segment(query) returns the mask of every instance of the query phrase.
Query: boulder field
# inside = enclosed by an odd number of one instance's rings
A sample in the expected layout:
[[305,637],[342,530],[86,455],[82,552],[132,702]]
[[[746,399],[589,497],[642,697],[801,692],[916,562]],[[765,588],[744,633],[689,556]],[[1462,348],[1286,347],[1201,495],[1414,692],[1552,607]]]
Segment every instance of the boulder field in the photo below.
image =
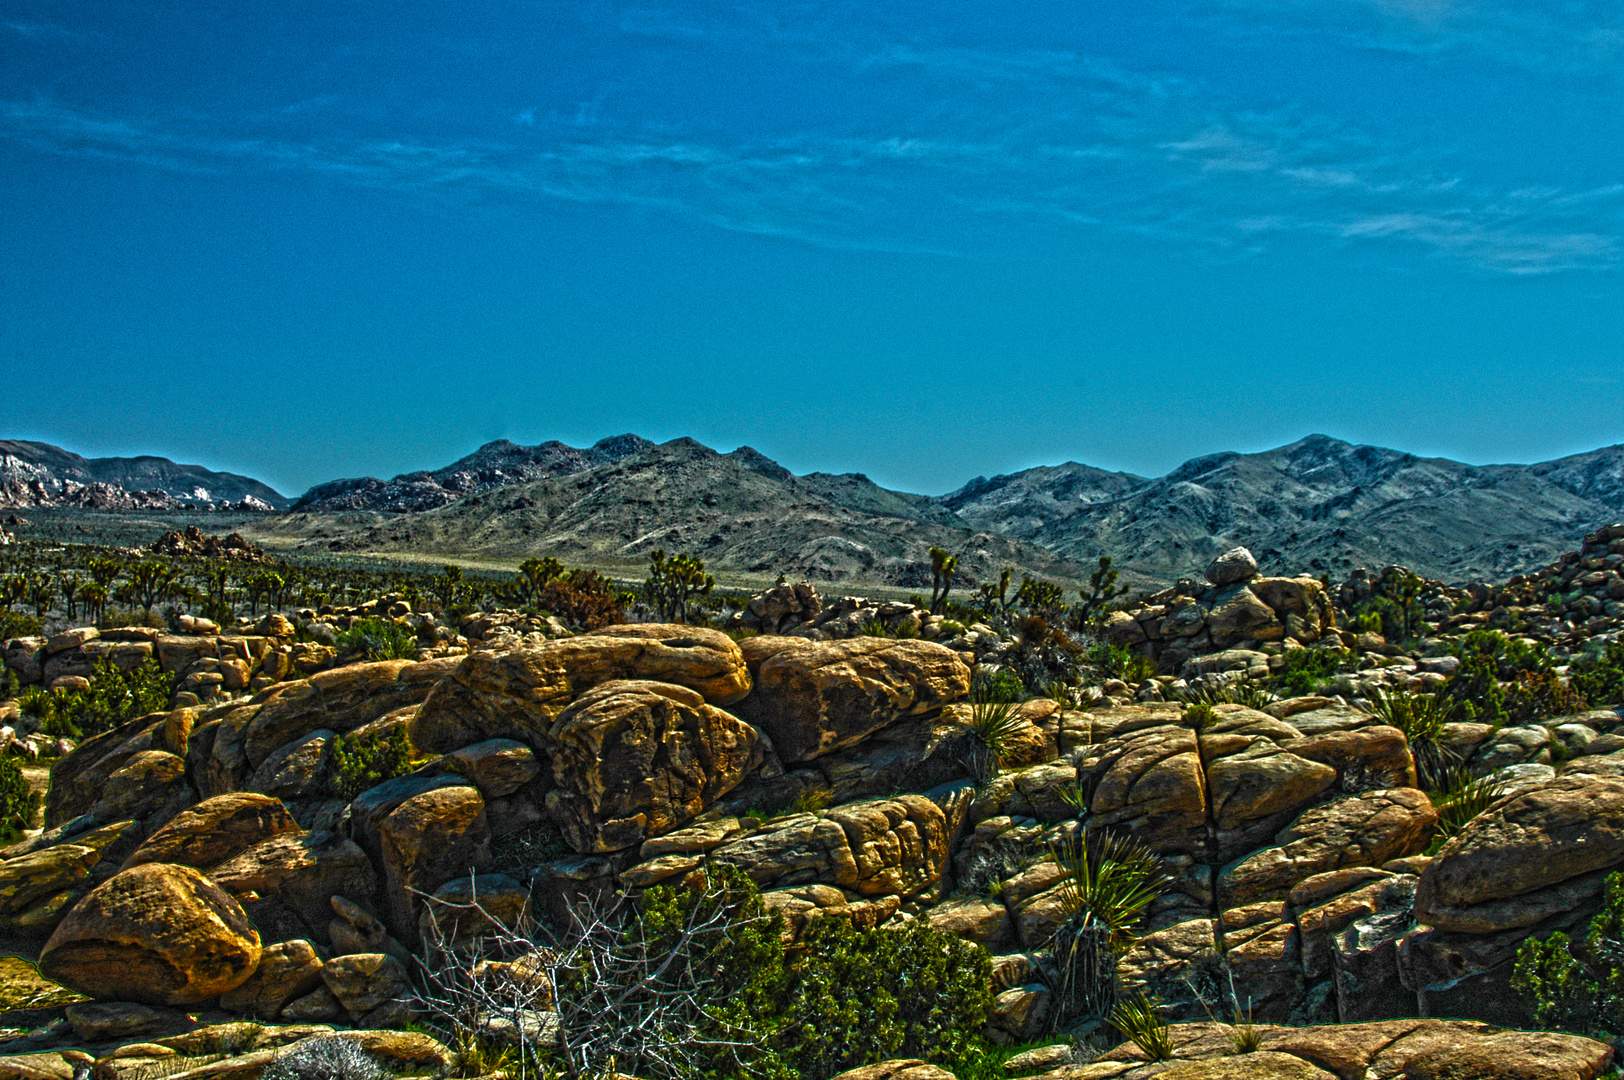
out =
[[[683,625],[635,624],[558,640],[525,640],[420,662],[362,663],[268,683],[242,697],[142,717],[88,740],[54,765],[44,831],[0,853],[0,932],[37,948],[43,974],[93,1001],[73,1007],[87,1048],[140,1038],[168,1054],[209,1032],[162,1030],[203,1009],[241,1017],[240,1053],[252,1057],[345,1027],[402,1057],[434,1058],[434,1048],[387,1038],[412,1018],[407,962],[444,907],[477,896],[492,917],[555,912],[581,900],[685,881],[715,865],[743,869],[792,928],[835,914],[872,926],[914,917],[984,947],[994,958],[994,1037],[1017,1042],[1041,1033],[1051,1004],[1041,954],[1066,914],[1059,866],[1045,856],[1083,830],[1131,834],[1160,856],[1172,879],[1120,969],[1127,989],[1155,992],[1180,1023],[1175,1060],[1153,1063],[1126,1047],[1053,1074],[1066,1077],[1453,1076],[1475,1057],[1551,1055],[1561,1069],[1496,1075],[1598,1076],[1611,1050],[1566,1036],[1502,1036],[1497,1029],[1530,1023],[1508,986],[1510,959],[1526,936],[1577,927],[1598,907],[1604,876],[1624,866],[1624,761],[1592,754],[1530,777],[1428,857],[1439,821],[1401,732],[1335,700],[1300,697],[1258,710],[1223,704],[1194,726],[1179,705],[1149,702],[1080,710],[1037,699],[1016,708],[999,774],[978,786],[969,777],[971,670],[959,653],[929,640],[729,636]],[[1231,979],[1264,1033],[1249,1073],[1218,1060],[1216,1025],[1198,1023],[1221,979]],[[411,771],[351,790],[337,751],[365,743],[410,746]],[[1315,591],[1253,582],[1277,624],[1318,620]],[[934,1067],[899,1061],[887,1075],[926,1078]]]

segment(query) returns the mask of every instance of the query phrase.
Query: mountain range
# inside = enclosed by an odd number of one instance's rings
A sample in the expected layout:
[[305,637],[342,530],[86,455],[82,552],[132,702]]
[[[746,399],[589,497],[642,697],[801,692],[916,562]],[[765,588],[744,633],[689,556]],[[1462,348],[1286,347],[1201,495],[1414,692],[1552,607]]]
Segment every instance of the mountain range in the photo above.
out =
[[965,586],[993,576],[1003,567],[1074,582],[1084,579],[1099,554],[1110,554],[1131,577],[1146,584],[1199,573],[1213,555],[1241,543],[1251,548],[1267,571],[1343,574],[1351,568],[1397,562],[1446,581],[1503,576],[1544,564],[1600,524],[1624,518],[1624,445],[1532,465],[1473,466],[1313,435],[1273,451],[1205,455],[1156,479],[1069,463],[976,480],[938,498],[892,491],[859,474],[797,476],[749,446],[724,455],[685,438],[658,445],[624,434],[580,450],[555,441],[530,448],[499,440],[437,471],[327,482],[290,501],[256,481],[153,458],[87,460],[41,443],[0,442],[0,505],[37,505],[17,498],[76,485],[134,485],[198,504],[225,505],[250,497],[286,513],[258,518],[249,531],[310,548],[510,559],[539,553],[610,568],[640,564],[652,547],[699,553],[715,570],[927,588],[929,547],[958,552]]
[[290,501],[267,485],[248,477],[175,462],[157,456],[86,458],[47,443],[0,439],[0,507],[19,508],[63,506],[94,510],[175,509],[186,507],[268,510],[288,508]]

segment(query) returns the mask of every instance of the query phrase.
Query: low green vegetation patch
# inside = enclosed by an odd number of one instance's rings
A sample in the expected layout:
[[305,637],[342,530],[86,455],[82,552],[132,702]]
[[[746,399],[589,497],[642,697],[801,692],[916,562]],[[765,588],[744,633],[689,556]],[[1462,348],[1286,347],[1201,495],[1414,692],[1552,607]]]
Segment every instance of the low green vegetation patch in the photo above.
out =
[[416,633],[406,626],[387,619],[366,617],[355,619],[349,628],[335,635],[335,644],[342,654],[362,657],[371,661],[415,659],[418,646]]
[[98,664],[89,679],[90,687],[79,690],[53,692],[40,687],[25,688],[19,700],[24,715],[36,718],[41,731],[53,737],[80,738],[102,733],[127,720],[167,708],[173,689],[171,676],[164,672],[155,658],[149,658],[131,671],[124,671],[106,660]]

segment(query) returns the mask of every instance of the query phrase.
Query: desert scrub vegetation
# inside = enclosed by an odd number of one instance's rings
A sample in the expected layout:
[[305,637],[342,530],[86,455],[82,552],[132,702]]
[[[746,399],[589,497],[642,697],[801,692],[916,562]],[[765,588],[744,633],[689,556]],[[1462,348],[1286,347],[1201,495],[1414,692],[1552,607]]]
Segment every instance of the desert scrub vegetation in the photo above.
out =
[[1577,942],[1561,931],[1542,939],[1528,938],[1518,949],[1511,985],[1522,998],[1537,1026],[1612,1041],[1624,1034],[1624,873],[1613,873],[1606,880],[1605,900],[1601,911],[1591,919],[1584,937]]
[[41,802],[40,795],[32,790],[16,757],[6,756],[0,758],[0,843],[9,843],[19,838],[25,829],[33,824]]
[[1612,706],[1624,703],[1624,636],[1608,642],[1600,653],[1583,656],[1570,666],[1570,684],[1573,690],[1598,707]]
[[129,719],[166,709],[173,690],[172,677],[163,671],[155,658],[149,658],[131,671],[124,671],[106,660],[98,663],[89,679],[89,688],[54,692],[40,687],[28,687],[18,701],[23,714],[36,720],[42,732],[56,738],[82,738],[102,733]]
[[391,737],[384,733],[335,736],[332,742],[333,757],[328,780],[329,789],[334,796],[348,801],[383,782],[405,775],[412,771],[409,746],[403,733]]
[[1407,739],[1419,782],[1424,789],[1437,789],[1453,759],[1440,743],[1444,727],[1456,717],[1457,707],[1454,700],[1441,694],[1424,693],[1401,690],[1384,691],[1378,688],[1372,691],[1369,710],[1381,723],[1399,729]]
[[[481,1031],[495,1018],[520,1035],[516,1055],[504,1068],[509,1076],[629,1074],[652,1080],[757,1078],[822,1080],[853,1067],[901,1056],[947,1064],[975,1061],[984,1051],[979,1036],[991,1003],[991,965],[984,951],[914,920],[897,929],[861,929],[839,916],[812,920],[793,947],[786,947],[781,919],[765,910],[756,887],[742,870],[716,866],[692,885],[652,887],[635,901],[605,912],[578,910],[569,928],[555,935],[536,923],[497,932],[482,957],[464,957],[431,938],[423,958],[421,1002],[434,1027],[453,1039],[455,1030]],[[525,1037],[526,1025],[549,996],[557,1013],[556,1048],[545,1049]]]
[[1324,692],[1338,675],[1353,670],[1357,658],[1352,651],[1339,648],[1305,648],[1289,650],[1282,655],[1283,667],[1269,679],[1270,688],[1283,697],[1294,697]]
[[335,634],[335,644],[342,655],[374,661],[405,659],[412,659],[417,655],[418,644],[416,632],[404,625],[384,618],[363,617],[354,620],[349,628]]
[[1087,1017],[1110,1016],[1117,1005],[1117,970],[1121,959],[1138,940],[1138,933],[1148,906],[1167,891],[1170,883],[1160,861],[1135,839],[1110,833],[1082,831],[1056,849],[1055,858],[1061,870],[1060,897],[1064,920],[1049,942],[1048,949],[1054,960],[1056,1007],[1050,1015],[1054,1027]]

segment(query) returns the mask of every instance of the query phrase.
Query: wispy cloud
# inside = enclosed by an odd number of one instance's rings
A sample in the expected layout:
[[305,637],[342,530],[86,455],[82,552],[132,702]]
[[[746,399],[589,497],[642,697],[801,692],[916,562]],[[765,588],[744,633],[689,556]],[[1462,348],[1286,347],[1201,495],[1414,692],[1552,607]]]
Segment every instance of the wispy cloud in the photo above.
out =
[[[1337,34],[1367,46],[1412,53],[1470,53],[1526,68],[1616,77],[1624,57],[1624,8],[1611,0],[1299,0],[1216,0],[1217,6],[1287,19],[1273,28]],[[1213,4],[1203,0],[1197,6],[1210,9]]]
[[170,118],[105,116],[47,101],[0,103],[0,137],[49,153],[133,162],[156,168],[198,172],[268,169],[298,171],[359,185],[452,195],[487,193],[645,207],[701,220],[717,227],[838,248],[971,253],[987,229],[1049,221],[1151,235],[1222,258],[1242,257],[1293,236],[1402,259],[1427,257],[1494,274],[1526,275],[1610,267],[1624,254],[1624,183],[1574,189],[1560,184],[1505,189],[1456,167],[1435,150],[1395,146],[1355,127],[1293,112],[1225,109],[1190,82],[1164,74],[1134,72],[1087,56],[1057,51],[1007,52],[887,45],[851,57],[855,69],[906,67],[947,82],[944,101],[995,83],[1021,91],[999,96],[1000,110],[971,109],[867,134],[820,131],[751,139],[612,121],[596,99],[567,117],[526,109],[485,141],[351,136],[304,140],[221,136],[216,128]]

